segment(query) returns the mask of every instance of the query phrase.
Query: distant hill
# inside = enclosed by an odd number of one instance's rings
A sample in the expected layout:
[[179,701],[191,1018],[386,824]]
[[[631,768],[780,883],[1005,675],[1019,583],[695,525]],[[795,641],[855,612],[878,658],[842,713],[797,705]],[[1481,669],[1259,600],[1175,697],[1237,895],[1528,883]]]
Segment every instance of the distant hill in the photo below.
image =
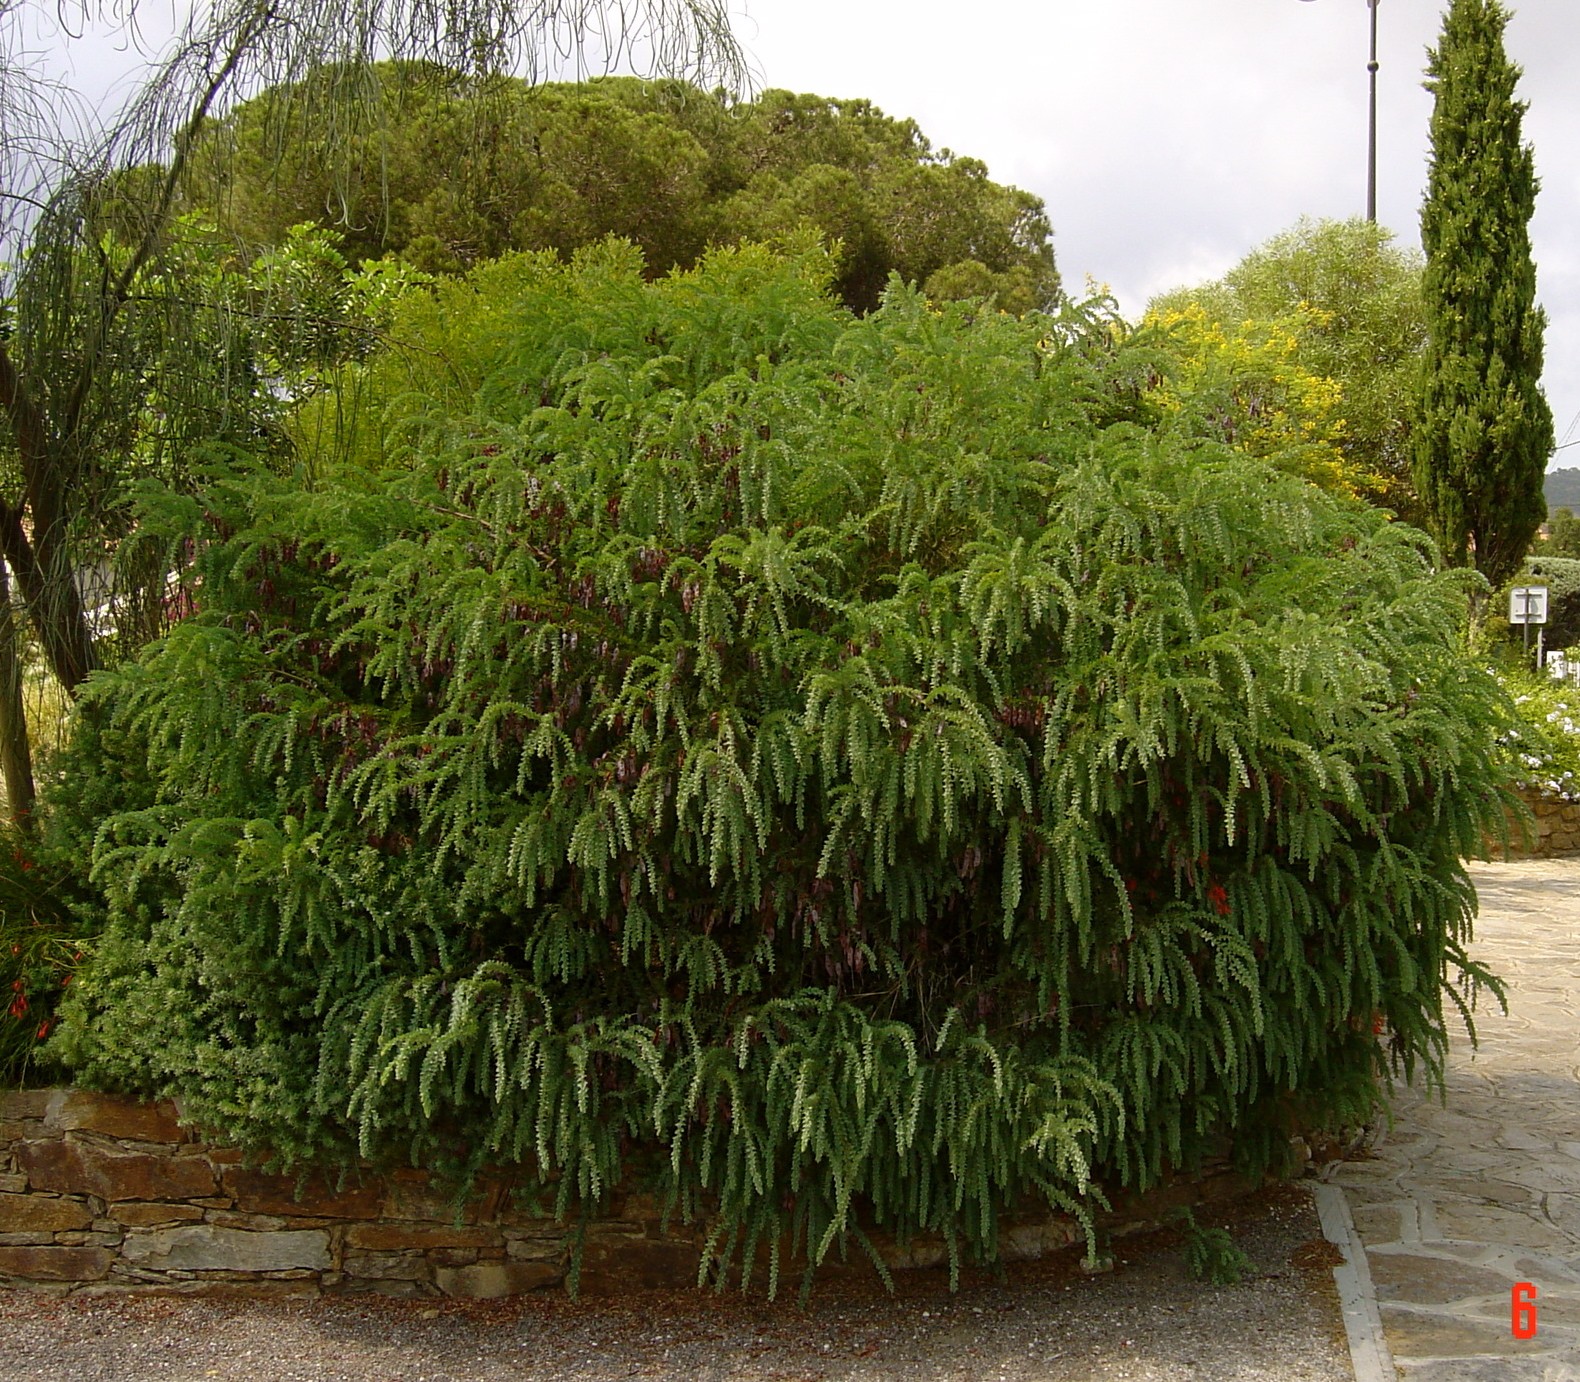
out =
[[1544,491],[1549,511],[1565,507],[1580,517],[1580,466],[1546,472],[1544,480]]

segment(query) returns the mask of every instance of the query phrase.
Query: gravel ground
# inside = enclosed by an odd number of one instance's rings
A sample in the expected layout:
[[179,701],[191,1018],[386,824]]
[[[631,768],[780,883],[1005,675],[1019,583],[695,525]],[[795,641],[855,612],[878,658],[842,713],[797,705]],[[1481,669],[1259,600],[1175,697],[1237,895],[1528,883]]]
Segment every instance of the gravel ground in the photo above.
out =
[[1214,1287],[1188,1279],[1174,1232],[1120,1240],[1112,1274],[1083,1276],[1075,1253],[1011,1268],[1004,1279],[968,1276],[953,1296],[942,1273],[903,1272],[894,1296],[861,1282],[821,1283],[806,1309],[728,1294],[662,1293],[573,1301],[557,1293],[486,1304],[343,1297],[315,1299],[102,1295],[56,1298],[16,1291],[0,1292],[0,1355],[6,1380],[246,1379],[250,1382],[459,1382],[474,1379],[659,1379],[663,1382],[978,1382],[1070,1382],[1091,1378],[1215,1382],[1348,1382],[1352,1377],[1330,1266],[1337,1254],[1324,1242],[1307,1190],[1294,1184],[1271,1190],[1200,1222],[1224,1224],[1259,1269],[1236,1286]]

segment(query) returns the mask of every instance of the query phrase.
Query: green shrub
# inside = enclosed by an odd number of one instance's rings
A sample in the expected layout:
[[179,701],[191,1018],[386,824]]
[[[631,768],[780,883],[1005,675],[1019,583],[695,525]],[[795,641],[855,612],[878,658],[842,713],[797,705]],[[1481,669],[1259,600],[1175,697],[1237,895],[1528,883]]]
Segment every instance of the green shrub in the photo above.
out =
[[1219,1286],[1239,1284],[1242,1278],[1256,1270],[1256,1263],[1236,1243],[1227,1230],[1221,1227],[1203,1227],[1196,1222],[1193,1212],[1185,1208],[1177,1217],[1182,1229],[1184,1261],[1187,1273],[1192,1279]]
[[1549,506],[1549,537],[1542,545],[1542,551],[1556,557],[1571,558],[1580,558],[1580,521],[1570,508]]
[[1501,814],[1503,694],[1457,651],[1465,578],[1434,572],[1420,535],[1205,440],[1188,412],[1162,427],[1146,386],[1168,362],[1097,312],[1020,321],[891,289],[880,311],[858,321],[828,302],[822,262],[735,251],[653,285],[630,254],[607,247],[568,266],[516,258],[412,303],[392,331],[408,350],[370,367],[386,410],[355,419],[366,469],[309,492],[264,479],[215,489],[206,502],[198,614],[89,692],[71,751],[107,924],[59,1047],[86,1082],[183,1097],[189,1114],[284,1156],[514,1164],[566,1214],[593,1210],[615,1185],[654,1184],[682,1214],[716,1213],[715,1270],[787,1235],[814,1260],[875,1224],[993,1257],[1000,1214],[1030,1201],[1087,1214],[1106,1189],[1147,1184],[1229,1139],[1252,1161],[1287,1141],[1292,1119],[1358,1121],[1388,1066],[1441,1071],[1445,995],[1462,1004],[1488,976],[1465,955],[1474,895],[1461,863]]

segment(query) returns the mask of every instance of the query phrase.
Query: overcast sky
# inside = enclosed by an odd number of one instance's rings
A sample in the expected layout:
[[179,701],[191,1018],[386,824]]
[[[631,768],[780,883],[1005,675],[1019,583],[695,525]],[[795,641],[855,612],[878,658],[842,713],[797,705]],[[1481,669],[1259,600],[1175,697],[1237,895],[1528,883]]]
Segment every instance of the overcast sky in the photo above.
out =
[[[1369,12],[1364,0],[914,0],[738,0],[744,15],[738,30],[767,85],[872,100],[889,115],[914,117],[934,144],[983,159],[995,180],[1017,184],[1046,200],[1066,288],[1078,290],[1087,274],[1113,291],[1128,314],[1137,314],[1155,292],[1217,276],[1257,245],[1305,216],[1341,218],[1365,213]],[[1505,44],[1525,72],[1520,88],[1542,188],[1532,229],[1540,298],[1549,315],[1545,383],[1560,441],[1580,439],[1580,0],[1515,0]],[[1405,243],[1418,246],[1432,98],[1422,87],[1426,47],[1436,41],[1447,0],[1379,0],[1378,219]],[[1580,465],[1578,446],[1558,457],[1558,464]]]
[[[1344,217],[1365,211],[1368,0],[807,0],[730,0],[761,85],[871,100],[892,117],[914,117],[933,144],[984,160],[994,179],[1027,188],[1046,201],[1065,285],[1078,292],[1087,276],[1108,287],[1132,316],[1158,291],[1213,277],[1302,216]],[[1560,441],[1580,441],[1580,37],[1580,0],[1517,0],[1507,35],[1509,53],[1524,69],[1525,128],[1543,185],[1532,229],[1541,299],[1550,317],[1545,381]],[[1431,99],[1421,86],[1426,47],[1437,37],[1446,0],[1379,0],[1379,219],[1405,243],[1418,245]],[[78,84],[98,95],[137,55],[92,42],[75,46]],[[183,5],[180,0],[152,0],[141,9],[146,32]],[[1580,464],[1580,444],[1557,462]]]

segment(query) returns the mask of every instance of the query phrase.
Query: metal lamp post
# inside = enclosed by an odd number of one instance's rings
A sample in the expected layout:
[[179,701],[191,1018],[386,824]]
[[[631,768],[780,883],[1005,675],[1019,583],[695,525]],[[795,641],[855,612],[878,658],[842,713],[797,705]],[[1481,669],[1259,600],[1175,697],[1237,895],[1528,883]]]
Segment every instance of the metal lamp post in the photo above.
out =
[[1370,17],[1370,52],[1367,70],[1369,74],[1369,115],[1368,140],[1367,220],[1373,224],[1376,220],[1377,113],[1377,75],[1379,68],[1377,53],[1377,12],[1381,0],[1367,0]]

